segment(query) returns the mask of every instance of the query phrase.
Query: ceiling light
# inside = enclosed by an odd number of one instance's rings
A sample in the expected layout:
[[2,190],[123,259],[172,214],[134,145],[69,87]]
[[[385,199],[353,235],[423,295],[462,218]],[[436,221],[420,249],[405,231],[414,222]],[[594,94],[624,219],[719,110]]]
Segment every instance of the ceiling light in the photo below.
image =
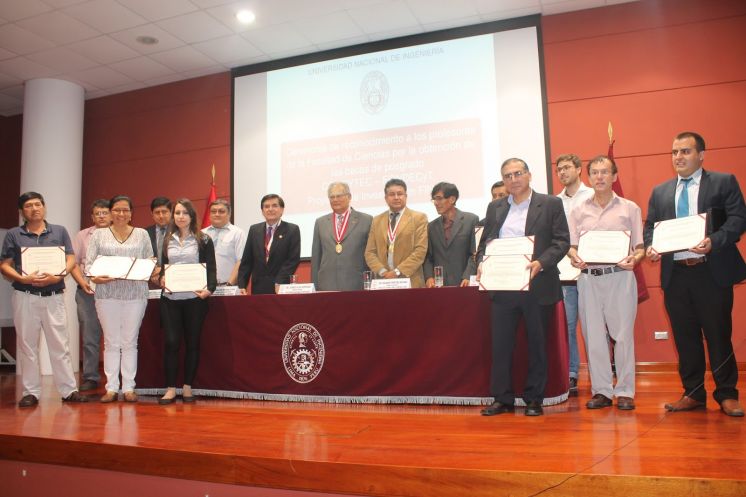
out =
[[236,15],[238,21],[243,24],[249,24],[253,23],[256,17],[252,11],[244,9],[239,11]]
[[154,45],[158,43],[160,41],[156,38],[151,36],[142,35],[144,36],[137,36],[136,41],[142,44],[147,45]]

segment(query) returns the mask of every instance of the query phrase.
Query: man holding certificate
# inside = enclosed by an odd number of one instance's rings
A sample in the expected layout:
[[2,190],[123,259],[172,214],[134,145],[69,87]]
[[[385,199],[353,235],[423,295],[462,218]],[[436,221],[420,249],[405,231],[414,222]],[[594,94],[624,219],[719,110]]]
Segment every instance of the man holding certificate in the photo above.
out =
[[[543,414],[542,404],[547,377],[546,334],[554,306],[562,297],[557,264],[566,254],[569,246],[569,234],[561,200],[554,196],[534,192],[530,187],[531,175],[527,165],[522,159],[510,158],[501,165],[501,173],[510,195],[490,203],[487,209],[485,230],[480,242],[477,259],[480,263],[477,276],[480,280],[490,275],[482,273],[485,256],[488,241],[523,237],[533,245],[533,252],[524,258],[530,284],[525,290],[519,273],[512,287],[509,282],[501,281],[504,290],[491,292],[492,351],[491,390],[495,402],[481,411],[482,415],[490,416],[514,411],[515,396],[512,384],[512,358],[516,331],[521,315],[525,322],[528,347],[528,372],[522,398],[526,404],[525,415],[538,416]],[[506,251],[515,254],[517,243],[505,243]],[[507,259],[513,255],[502,255]]]
[[[650,198],[644,236],[648,256],[652,262],[661,261],[661,286],[664,292],[664,302],[671,324],[679,359],[679,372],[684,390],[683,397],[664,406],[669,411],[687,411],[706,408],[707,395],[704,384],[706,366],[703,336],[707,343],[707,351],[715,385],[713,397],[727,416],[744,417],[744,411],[738,400],[738,370],[732,344],[733,285],[746,279],[746,266],[736,244],[746,228],[746,207],[740,187],[734,175],[707,171],[702,168],[705,149],[704,139],[698,133],[684,132],[675,137],[672,149],[672,165],[678,176],[655,187]],[[698,225],[700,215],[706,215],[709,228],[703,237]],[[660,243],[675,238],[683,242],[663,249]],[[685,242],[687,231],[693,232],[694,240],[702,236],[699,242]],[[656,240],[665,226],[668,240]],[[673,223],[682,224],[676,229],[669,229]]]
[[79,394],[71,360],[66,327],[67,317],[63,293],[65,288],[64,276],[74,268],[75,262],[71,240],[64,226],[49,224],[45,221],[46,209],[42,195],[36,192],[25,192],[18,198],[18,208],[25,221],[23,225],[9,230],[3,243],[0,270],[5,278],[11,280],[14,290],[12,300],[23,396],[18,404],[20,408],[35,407],[41,394],[41,384],[39,354],[40,335],[43,330],[47,342],[54,382],[64,402],[87,402],[88,398]]
[[[617,196],[611,188],[617,177],[617,167],[613,160],[605,156],[592,158],[587,167],[594,194],[576,205],[569,217],[571,247],[569,253],[573,266],[582,270],[577,282],[579,313],[585,342],[593,396],[586,404],[587,409],[598,409],[611,406],[613,397],[617,397],[617,408],[623,410],[634,410],[635,381],[634,326],[637,309],[637,288],[633,268],[644,258],[641,211],[634,202]],[[613,340],[617,380],[614,386],[609,347],[606,336],[607,330]]]

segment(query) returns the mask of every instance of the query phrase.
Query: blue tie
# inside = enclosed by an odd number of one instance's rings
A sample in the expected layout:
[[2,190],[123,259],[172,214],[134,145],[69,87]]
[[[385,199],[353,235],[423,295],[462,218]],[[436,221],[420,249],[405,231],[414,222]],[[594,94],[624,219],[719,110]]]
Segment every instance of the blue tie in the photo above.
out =
[[684,178],[686,179],[681,179],[682,189],[680,193],[676,210],[676,217],[680,218],[689,216],[689,206],[688,185],[692,178]]

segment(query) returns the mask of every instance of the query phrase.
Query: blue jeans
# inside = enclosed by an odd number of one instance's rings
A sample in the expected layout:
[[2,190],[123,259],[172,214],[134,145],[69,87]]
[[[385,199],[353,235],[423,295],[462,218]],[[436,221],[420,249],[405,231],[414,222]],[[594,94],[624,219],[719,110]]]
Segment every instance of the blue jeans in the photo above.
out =
[[578,378],[579,360],[579,355],[576,332],[578,313],[578,294],[576,285],[562,285],[568,332],[569,366],[569,376],[572,378]]

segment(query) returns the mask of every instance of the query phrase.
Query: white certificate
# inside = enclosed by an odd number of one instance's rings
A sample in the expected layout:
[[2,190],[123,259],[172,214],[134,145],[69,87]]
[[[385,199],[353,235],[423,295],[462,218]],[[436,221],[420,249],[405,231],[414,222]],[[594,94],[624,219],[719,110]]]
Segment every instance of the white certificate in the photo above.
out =
[[601,230],[597,231],[583,231],[580,235],[578,249],[578,256],[585,262],[591,264],[616,264],[620,262],[629,255],[631,234],[630,231]]
[[66,256],[64,246],[55,246],[53,247],[21,247],[21,270],[24,276],[35,272],[58,276],[66,275]]
[[132,266],[125,279],[129,280],[144,281],[148,281],[152,275],[154,269],[156,265],[156,258],[149,258],[143,259],[139,258],[134,260]]
[[572,266],[570,257],[566,255],[558,264],[557,267],[559,271],[559,276],[561,281],[574,281],[578,279],[580,274],[581,274],[581,270]]
[[699,244],[705,238],[706,220],[706,214],[698,214],[696,215],[662,221],[655,224],[653,234],[652,249],[660,254],[685,250],[692,248]]
[[207,286],[207,280],[206,265],[202,263],[200,264],[167,264],[165,267],[165,290],[172,293],[204,290]]
[[534,246],[534,236],[525,236],[523,237],[499,238],[490,240],[487,244],[485,250],[485,256],[501,255],[529,255],[533,254]]
[[121,279],[141,281],[148,281],[155,267],[155,259],[139,259],[131,257],[121,256],[105,256],[99,255],[89,269],[87,274],[91,277],[104,276],[116,279]]
[[492,256],[488,255],[483,258],[481,265],[480,290],[505,291],[526,291],[529,289],[530,275],[530,269],[526,267],[530,264],[530,255],[522,254],[524,255],[510,255]]

